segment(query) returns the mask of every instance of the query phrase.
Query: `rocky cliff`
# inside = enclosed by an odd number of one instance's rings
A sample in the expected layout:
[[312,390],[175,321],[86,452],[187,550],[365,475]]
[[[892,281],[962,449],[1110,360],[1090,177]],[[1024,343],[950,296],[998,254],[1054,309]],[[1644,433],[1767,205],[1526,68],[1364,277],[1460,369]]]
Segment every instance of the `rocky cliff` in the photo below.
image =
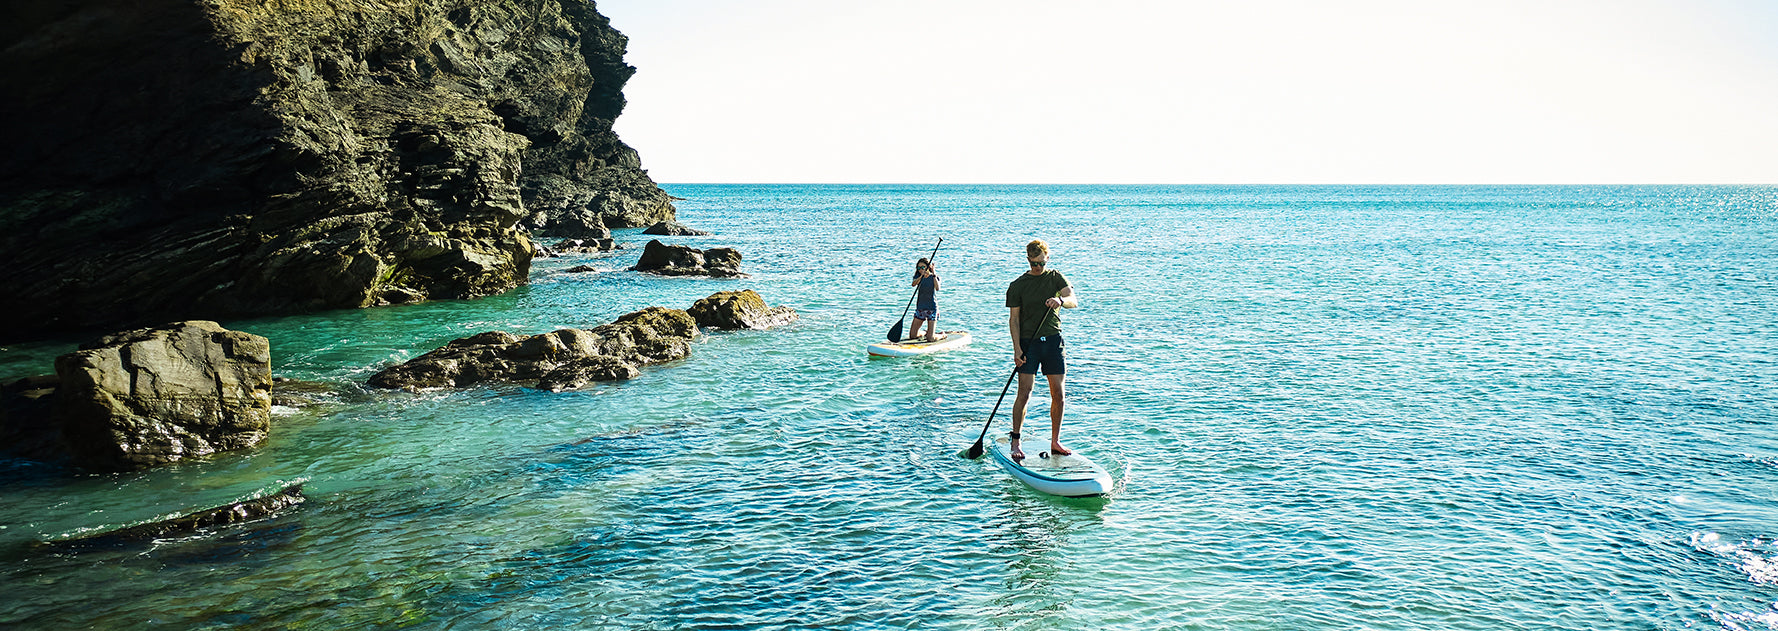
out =
[[569,0],[218,0],[139,2],[121,0],[17,0],[0,13],[0,268],[9,278],[0,298],[0,331],[14,338],[67,329],[278,313],[494,294],[524,282],[533,250],[526,226],[572,233],[672,219],[673,207],[610,127],[624,106],[622,87],[634,70],[621,60],[627,42],[589,2]]

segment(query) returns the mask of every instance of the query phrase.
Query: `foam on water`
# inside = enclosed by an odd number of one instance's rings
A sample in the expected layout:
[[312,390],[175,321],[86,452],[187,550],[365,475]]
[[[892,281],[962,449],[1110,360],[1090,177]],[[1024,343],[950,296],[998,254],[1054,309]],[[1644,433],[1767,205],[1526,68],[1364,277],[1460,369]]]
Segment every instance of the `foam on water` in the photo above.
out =
[[[590,327],[651,304],[683,308],[714,291],[749,287],[803,315],[786,330],[716,334],[696,342],[692,358],[578,392],[548,393],[509,385],[417,394],[350,391],[318,408],[278,411],[270,439],[256,450],[127,475],[76,475],[22,462],[0,471],[0,625],[25,627],[804,628],[1382,629],[1665,628],[1778,629],[1778,394],[1778,213],[1773,187],[1120,187],[677,185],[682,221],[717,234],[669,241],[741,250],[750,280],[659,278],[624,272],[648,237],[619,230],[629,248],[610,256],[537,260],[531,285],[495,298],[223,323],[271,338],[278,375],[356,385],[377,370],[475,332]],[[1029,238],[1047,238],[1085,305],[1064,315],[1070,354],[1068,437],[1120,481],[1111,500],[1066,500],[1038,495],[987,463],[954,456],[975,439],[1011,367],[1002,298]],[[310,500],[288,515],[175,540],[68,552],[30,546],[54,534],[123,524],[228,500],[277,480],[301,477]],[[913,264],[941,234],[941,327],[974,331],[973,346],[931,357],[871,361],[864,352],[900,314]],[[43,372],[73,339],[0,350],[0,374]],[[609,272],[561,273],[583,263]],[[992,431],[1006,431],[1009,400]]]

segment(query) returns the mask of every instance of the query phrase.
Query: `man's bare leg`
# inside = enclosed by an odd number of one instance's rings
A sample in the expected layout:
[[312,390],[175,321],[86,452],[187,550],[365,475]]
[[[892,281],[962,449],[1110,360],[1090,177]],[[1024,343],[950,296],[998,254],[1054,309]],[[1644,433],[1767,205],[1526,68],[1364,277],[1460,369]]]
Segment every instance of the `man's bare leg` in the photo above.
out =
[[1023,460],[1024,454],[1020,447],[1021,430],[1025,419],[1026,407],[1034,386],[1034,375],[1021,373],[1017,375],[1018,383],[1018,391],[1013,408],[1012,435],[1009,447],[1009,454],[1014,461]]
[[1051,427],[1051,440],[1050,453],[1057,455],[1071,455],[1072,451],[1062,445],[1059,441],[1064,415],[1064,375],[1059,374],[1055,375],[1046,375],[1051,401],[1050,407]]

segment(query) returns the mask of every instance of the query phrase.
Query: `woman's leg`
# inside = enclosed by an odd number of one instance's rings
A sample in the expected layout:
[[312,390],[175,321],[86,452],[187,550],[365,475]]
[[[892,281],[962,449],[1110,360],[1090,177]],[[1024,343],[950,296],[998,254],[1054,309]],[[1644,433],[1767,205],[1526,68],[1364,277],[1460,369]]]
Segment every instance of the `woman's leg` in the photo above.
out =
[[912,321],[912,326],[908,333],[904,339],[910,340],[921,337],[919,332],[922,326],[926,321],[916,316]]

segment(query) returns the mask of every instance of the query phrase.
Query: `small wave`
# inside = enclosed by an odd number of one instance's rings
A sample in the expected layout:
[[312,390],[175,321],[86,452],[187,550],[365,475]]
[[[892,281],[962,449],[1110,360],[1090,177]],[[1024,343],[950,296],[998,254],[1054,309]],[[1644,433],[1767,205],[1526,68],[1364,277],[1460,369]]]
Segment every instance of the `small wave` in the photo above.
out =
[[1766,585],[1778,585],[1778,542],[1761,540],[1757,538],[1744,542],[1725,541],[1717,532],[1693,532],[1690,538],[1692,546],[1698,550],[1711,553],[1730,560],[1755,583]]
[[1751,613],[1713,612],[1712,617],[1725,629],[1732,631],[1741,631],[1756,628],[1747,623],[1763,625],[1765,629],[1778,629],[1778,611],[1768,610],[1763,612]]

